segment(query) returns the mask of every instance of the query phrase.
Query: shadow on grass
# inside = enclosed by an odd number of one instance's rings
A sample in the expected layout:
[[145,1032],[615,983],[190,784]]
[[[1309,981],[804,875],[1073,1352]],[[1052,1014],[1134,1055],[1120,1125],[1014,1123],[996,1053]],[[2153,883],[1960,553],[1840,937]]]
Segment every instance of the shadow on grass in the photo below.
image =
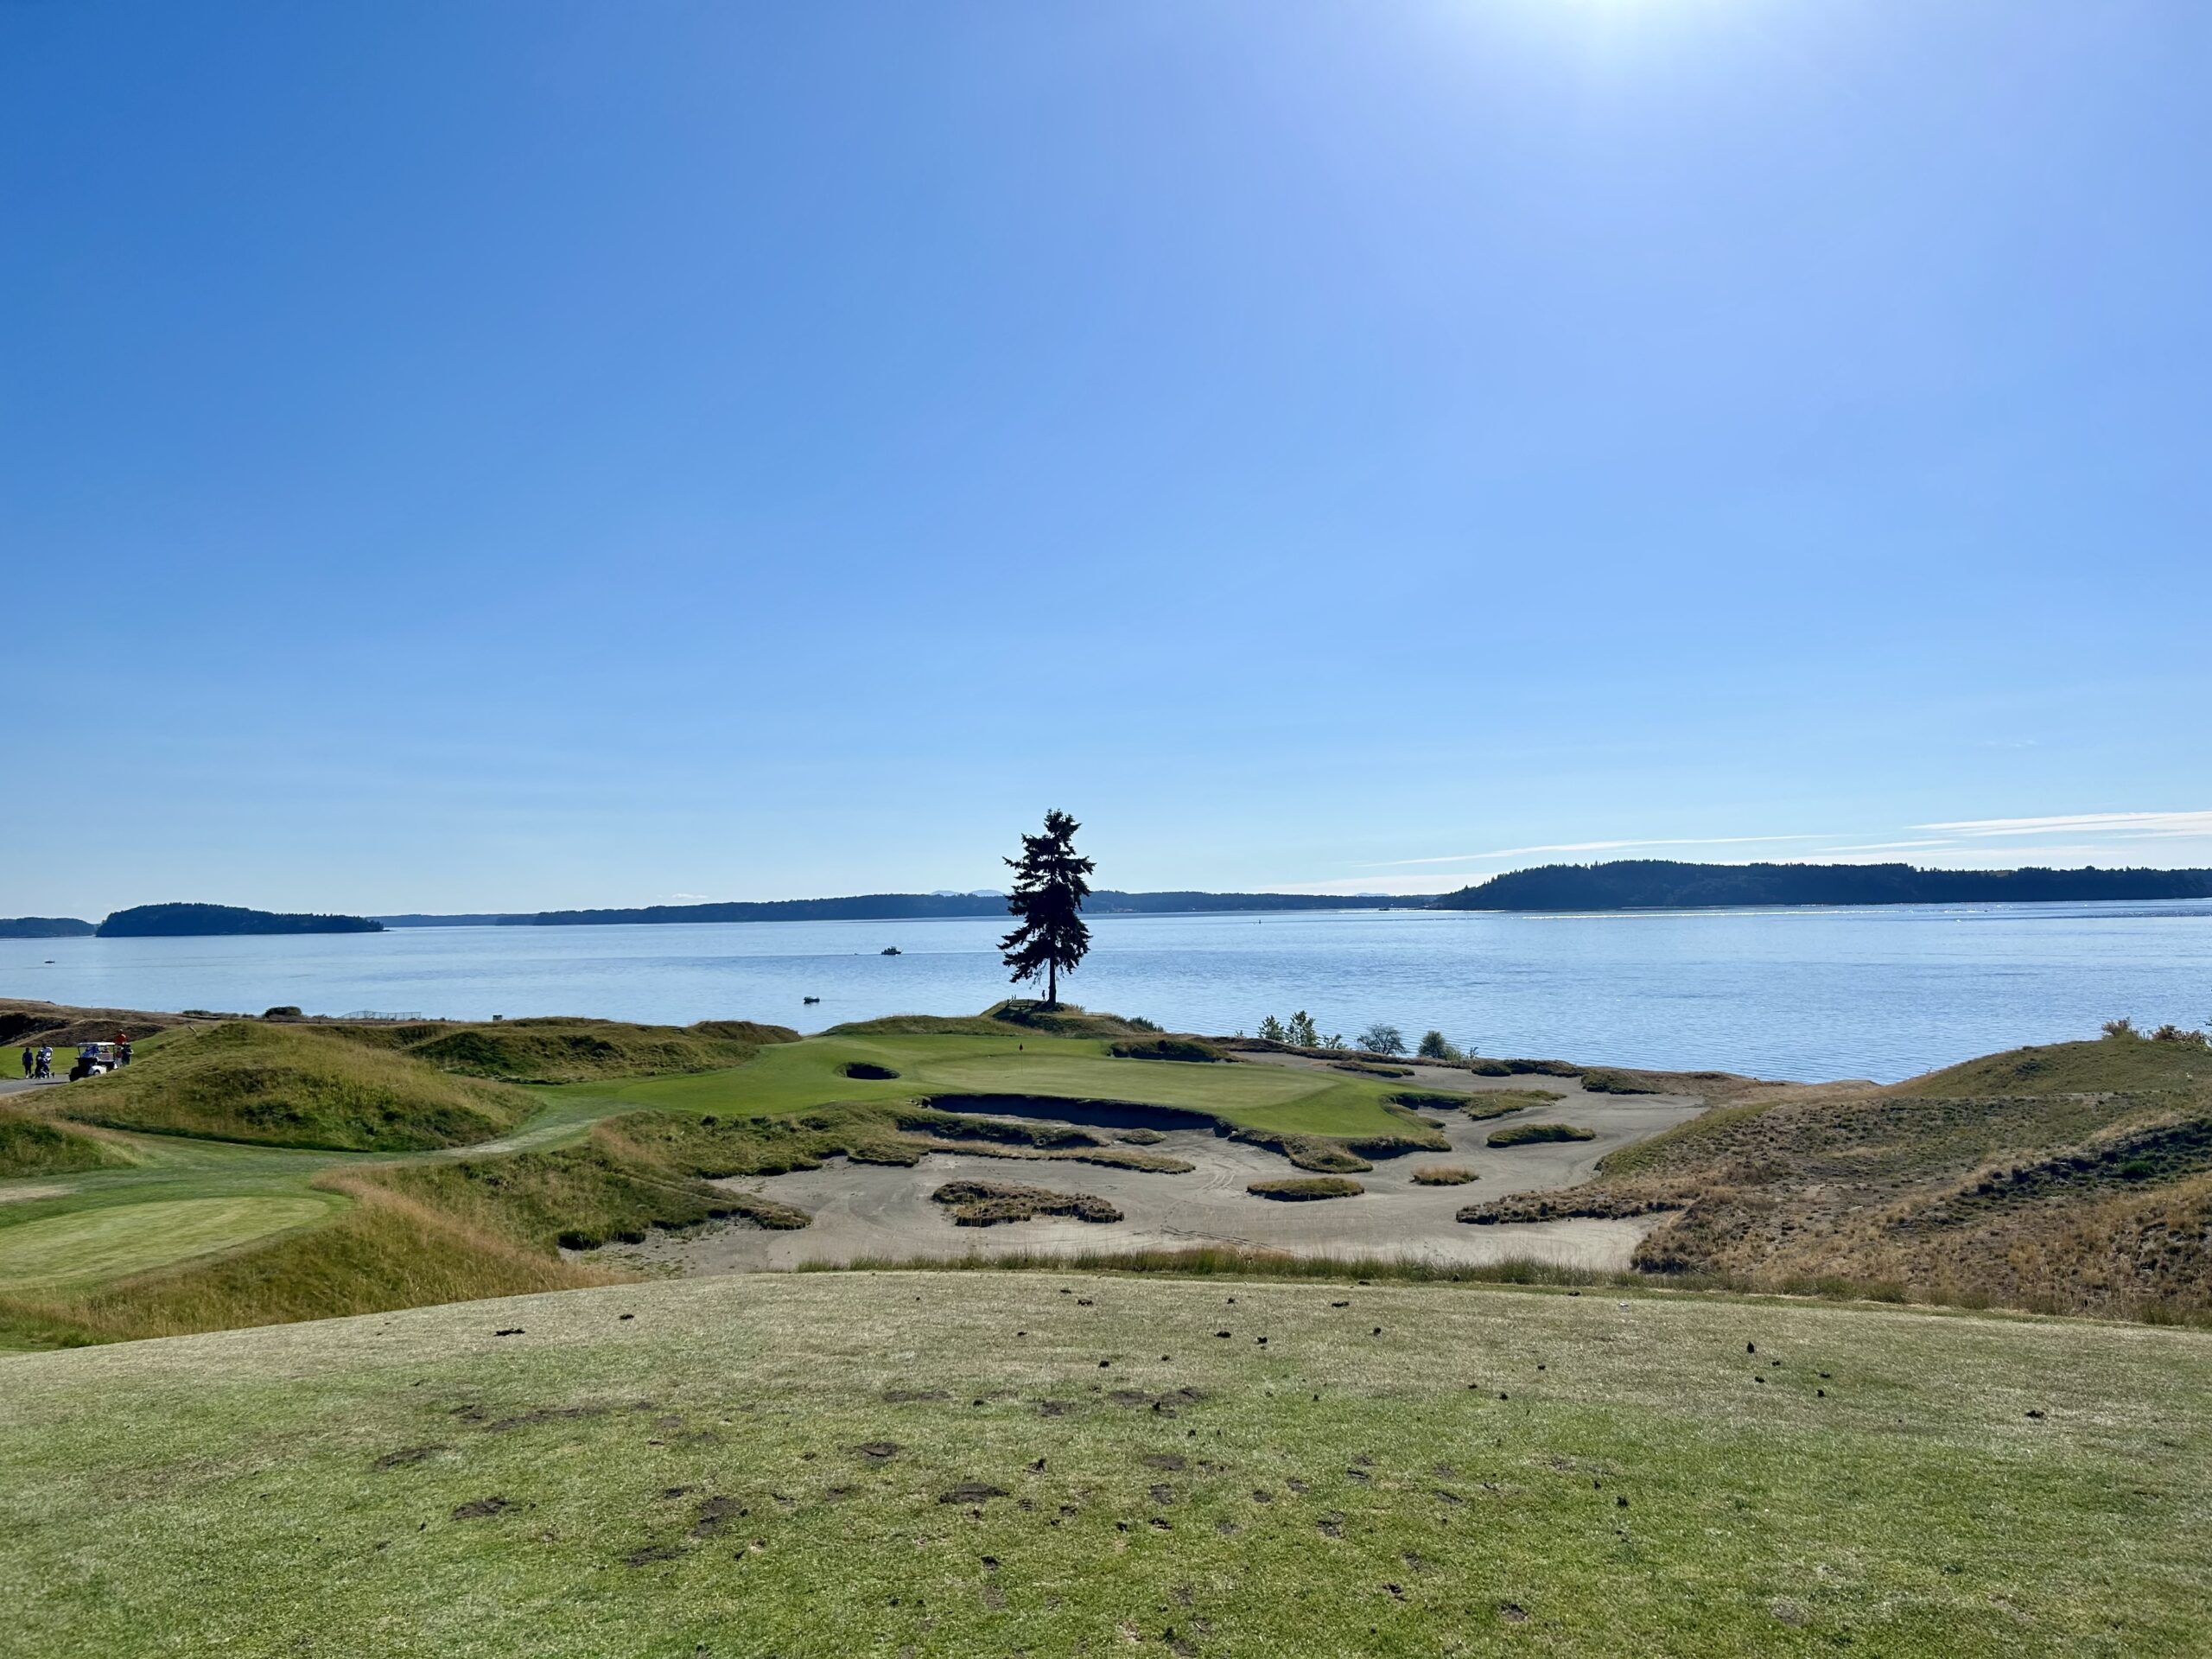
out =
[[[801,1262],[794,1272],[971,1271],[1141,1274],[1173,1278],[1215,1276],[1366,1282],[1509,1285],[1777,1298],[2010,1317],[2081,1318],[2053,1308],[2005,1308],[1970,1294],[1953,1295],[1898,1284],[1828,1278],[1765,1279],[1738,1275],[1592,1268],[1520,1256],[1481,1263],[1444,1263],[1414,1258],[1366,1255],[1310,1255],[1222,1246],[1199,1246],[1173,1249],[1028,1251],[950,1258],[880,1255]],[[2212,1329],[2212,1312],[2147,1303],[2124,1322]]]

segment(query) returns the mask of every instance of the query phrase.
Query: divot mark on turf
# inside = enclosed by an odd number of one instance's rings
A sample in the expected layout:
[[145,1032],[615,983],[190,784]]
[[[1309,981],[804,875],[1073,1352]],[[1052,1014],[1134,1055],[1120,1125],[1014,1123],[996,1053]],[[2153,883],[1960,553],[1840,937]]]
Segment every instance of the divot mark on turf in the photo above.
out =
[[496,1516],[514,1506],[510,1500],[502,1496],[492,1496],[467,1502],[455,1507],[452,1512],[452,1518],[457,1521],[486,1518]]
[[734,1498],[723,1496],[713,1496],[703,1500],[699,1506],[690,1534],[695,1538],[711,1538],[727,1529],[731,1522],[746,1516],[748,1511]]
[[1005,1490],[984,1482],[969,1481],[958,1484],[939,1496],[938,1502],[944,1504],[960,1503],[978,1503],[1009,1496]]
[[687,1553],[682,1547],[664,1544],[643,1547],[630,1553],[623,1558],[626,1566],[635,1568],[679,1559]]
[[[607,1414],[612,1409],[609,1406],[594,1404],[559,1408],[539,1408],[483,1424],[485,1433],[499,1433],[553,1422],[598,1417]],[[458,1408],[454,1414],[472,1422],[480,1420],[482,1414],[480,1407]]]
[[374,1459],[371,1467],[378,1471],[419,1465],[446,1447],[439,1443],[402,1448],[385,1454]]
[[1179,1408],[1202,1401],[1205,1397],[1202,1391],[1187,1386],[1173,1391],[1154,1395],[1141,1390],[1121,1389],[1108,1393],[1104,1397],[1108,1403],[1126,1408],[1147,1408],[1156,1414],[1171,1417],[1179,1414]]
[[876,1464],[886,1462],[895,1456],[903,1449],[899,1443],[887,1440],[874,1440],[860,1444],[853,1449],[859,1455]]
[[922,1390],[903,1389],[893,1389],[886,1390],[881,1397],[886,1403],[896,1404],[947,1400],[951,1397],[947,1391],[936,1389]]

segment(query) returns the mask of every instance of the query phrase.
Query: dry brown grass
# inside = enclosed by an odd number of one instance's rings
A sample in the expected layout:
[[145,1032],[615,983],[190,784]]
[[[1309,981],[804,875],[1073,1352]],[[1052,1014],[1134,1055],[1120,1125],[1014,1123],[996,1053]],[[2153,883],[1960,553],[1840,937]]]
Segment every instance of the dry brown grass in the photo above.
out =
[[1468,1184],[1478,1179],[1475,1172],[1463,1166],[1454,1166],[1431,1165],[1414,1168],[1411,1178],[1415,1184],[1438,1186],[1456,1185]]
[[1323,1176],[1264,1180],[1249,1184],[1247,1192],[1255,1196],[1277,1201],[1309,1202],[1362,1195],[1365,1190],[1360,1183],[1343,1177]]
[[946,1206],[957,1225],[988,1226],[1050,1216],[1067,1217],[1084,1221],[1104,1224],[1122,1220],[1122,1211],[1106,1200],[1093,1195],[1069,1193],[1021,1185],[966,1179],[945,1183],[931,1194],[933,1202]]
[[1774,1287],[1856,1287],[1923,1300],[2134,1318],[2212,1311],[2212,1063],[2175,1045],[2107,1042],[2014,1051],[1888,1089],[1800,1090],[1781,1098],[1722,1108],[1607,1159],[1595,1181],[1563,1193],[1516,1195],[1469,1207],[1460,1218],[1476,1223],[1668,1213],[1637,1251],[1638,1268]]

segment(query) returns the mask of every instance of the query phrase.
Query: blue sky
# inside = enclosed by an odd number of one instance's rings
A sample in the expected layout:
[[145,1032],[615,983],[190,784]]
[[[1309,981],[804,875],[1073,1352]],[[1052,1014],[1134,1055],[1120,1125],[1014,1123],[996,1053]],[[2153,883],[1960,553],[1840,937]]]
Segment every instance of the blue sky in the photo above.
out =
[[1904,857],[1935,863],[2212,863],[2205,575],[2212,566],[2212,7],[2020,0],[1458,0],[1458,3],[404,4],[20,4],[0,8],[0,548],[16,622],[1,660],[12,745],[0,912],[84,913],[171,897],[315,909],[498,908],[996,885],[996,856],[1050,804],[1076,812],[1108,885],[1426,891],[1553,856]]

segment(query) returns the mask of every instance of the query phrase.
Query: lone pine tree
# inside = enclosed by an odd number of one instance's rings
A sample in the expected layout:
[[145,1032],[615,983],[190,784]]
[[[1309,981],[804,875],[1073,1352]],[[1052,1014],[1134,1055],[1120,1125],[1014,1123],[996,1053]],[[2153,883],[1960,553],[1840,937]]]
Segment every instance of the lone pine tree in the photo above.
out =
[[1072,839],[1081,826],[1063,810],[1047,811],[1042,835],[1024,835],[1021,855],[1003,861],[1016,874],[1007,908],[1021,923],[1001,942],[1014,983],[1034,979],[1041,972],[1047,977],[1046,1007],[1057,1007],[1058,973],[1073,970],[1089,950],[1090,936],[1079,912],[1090,892],[1086,878],[1094,869],[1093,861],[1077,855]]

